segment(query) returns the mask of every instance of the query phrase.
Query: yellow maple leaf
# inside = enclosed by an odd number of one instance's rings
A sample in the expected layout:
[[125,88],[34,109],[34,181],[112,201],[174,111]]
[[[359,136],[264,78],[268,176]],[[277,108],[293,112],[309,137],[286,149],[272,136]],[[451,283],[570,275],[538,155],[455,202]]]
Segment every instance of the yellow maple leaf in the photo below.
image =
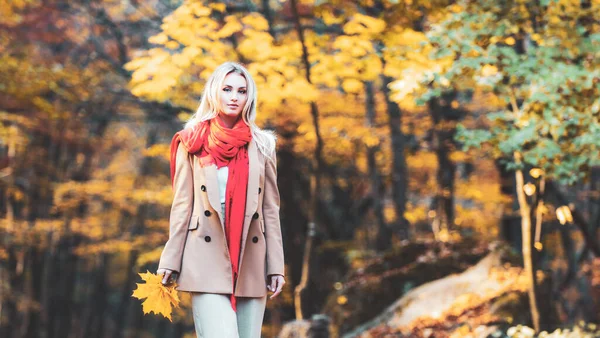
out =
[[175,283],[166,286],[162,284],[162,276],[151,273],[148,271],[145,273],[139,273],[140,277],[147,283],[137,283],[137,289],[133,292],[132,297],[140,299],[140,300],[145,299],[142,303],[142,308],[145,315],[153,311],[156,315],[161,314],[166,318],[172,321],[171,315],[173,308],[178,308],[180,300],[176,288],[177,284]]

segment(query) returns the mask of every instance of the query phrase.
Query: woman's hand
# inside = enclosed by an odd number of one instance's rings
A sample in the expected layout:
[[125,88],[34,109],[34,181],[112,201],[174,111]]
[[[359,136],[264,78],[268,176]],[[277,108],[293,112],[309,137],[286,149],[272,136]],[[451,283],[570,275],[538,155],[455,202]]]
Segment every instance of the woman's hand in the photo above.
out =
[[284,284],[286,283],[284,277],[281,275],[269,275],[269,277],[271,281],[270,286],[268,283],[267,288],[270,292],[275,292],[268,298],[272,299],[276,297],[282,290]]
[[[157,271],[157,275],[164,275],[162,282],[163,285],[167,285],[173,282],[176,278],[177,274],[175,271],[167,269],[158,269]],[[171,278],[171,277],[173,277],[172,281]]]

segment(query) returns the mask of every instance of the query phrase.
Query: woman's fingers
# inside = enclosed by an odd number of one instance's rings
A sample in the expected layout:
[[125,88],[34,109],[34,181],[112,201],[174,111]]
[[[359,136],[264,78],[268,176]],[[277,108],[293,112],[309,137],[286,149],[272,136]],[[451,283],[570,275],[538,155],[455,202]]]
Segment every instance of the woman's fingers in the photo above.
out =
[[162,284],[165,285],[167,285],[169,281],[170,277],[172,273],[172,271],[168,270],[164,270],[164,275],[162,280]]
[[267,289],[272,292],[274,292],[276,288],[276,281],[275,276],[268,276],[270,277],[270,281],[267,285]]
[[269,286],[268,284],[269,291],[274,292],[275,292],[276,288],[277,281],[276,280],[275,276],[272,276],[271,278],[271,282]]
[[273,276],[272,279],[271,287],[271,291],[274,291],[274,294],[269,298],[272,299],[282,292],[282,290],[285,283],[283,276]]

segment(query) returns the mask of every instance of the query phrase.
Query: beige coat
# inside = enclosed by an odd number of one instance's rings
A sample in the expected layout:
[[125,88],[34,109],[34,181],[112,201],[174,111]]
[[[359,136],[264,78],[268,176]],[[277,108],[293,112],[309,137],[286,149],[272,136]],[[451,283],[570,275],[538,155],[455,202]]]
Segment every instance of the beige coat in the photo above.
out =
[[[169,269],[179,272],[178,290],[183,291],[218,293],[224,294],[231,293],[233,283],[230,259],[224,232],[224,226],[219,195],[216,164],[201,167],[197,157],[187,152],[184,146],[179,145],[176,156],[176,173],[174,179],[174,196],[170,216],[170,234],[159,261],[159,268]],[[235,295],[243,297],[261,297],[267,294],[267,276],[273,274],[284,275],[284,258],[279,214],[280,198],[277,183],[277,174],[276,161],[271,161],[258,150],[256,143],[253,139],[248,145],[249,173],[245,217],[243,228],[238,281],[235,290]]]

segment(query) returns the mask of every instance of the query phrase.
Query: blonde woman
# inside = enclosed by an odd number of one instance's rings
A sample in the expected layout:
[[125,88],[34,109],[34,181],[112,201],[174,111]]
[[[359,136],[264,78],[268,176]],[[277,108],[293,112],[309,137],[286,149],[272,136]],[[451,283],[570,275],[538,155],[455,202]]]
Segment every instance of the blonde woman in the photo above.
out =
[[284,283],[284,260],[279,212],[280,199],[277,184],[275,137],[273,133],[259,129],[255,124],[257,91],[255,83],[248,71],[241,64],[226,62],[218,67],[208,79],[199,108],[182,130],[176,133],[171,143],[171,173],[174,195],[170,216],[170,229],[169,238],[162,252],[157,273],[162,275],[165,284],[177,279],[178,290],[191,292],[194,323],[197,336],[205,338],[260,337],[268,290],[274,293],[269,298],[275,298],[282,290]]

